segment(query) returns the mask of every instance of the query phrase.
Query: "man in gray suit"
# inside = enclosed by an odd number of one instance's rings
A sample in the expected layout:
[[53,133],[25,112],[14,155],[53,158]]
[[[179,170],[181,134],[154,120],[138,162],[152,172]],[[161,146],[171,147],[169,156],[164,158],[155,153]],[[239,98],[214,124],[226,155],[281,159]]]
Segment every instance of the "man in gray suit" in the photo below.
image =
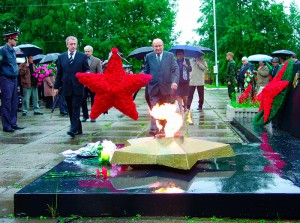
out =
[[[88,59],[87,59],[90,69],[88,70],[92,73],[102,73],[102,69],[101,60],[98,58],[93,56],[93,47],[92,47],[88,45],[84,47],[84,51],[87,56]],[[85,87],[84,89],[84,93],[81,105],[82,109],[83,117],[82,122],[86,122],[86,121],[89,117],[87,103],[87,99],[89,94],[90,94],[91,100],[91,106],[93,106],[94,102],[95,93],[89,90],[89,88]],[[95,119],[91,119],[91,122],[95,122],[96,121]]]
[[[144,68],[143,73],[152,75],[152,81],[147,85],[146,90],[149,96],[151,108],[157,104],[171,103],[173,92],[177,89],[179,81],[179,69],[174,54],[166,51],[163,51],[164,47],[163,41],[160,39],[153,39],[152,46],[154,51],[146,55]],[[159,132],[156,126],[156,120],[152,117],[150,129],[149,134],[153,136]]]

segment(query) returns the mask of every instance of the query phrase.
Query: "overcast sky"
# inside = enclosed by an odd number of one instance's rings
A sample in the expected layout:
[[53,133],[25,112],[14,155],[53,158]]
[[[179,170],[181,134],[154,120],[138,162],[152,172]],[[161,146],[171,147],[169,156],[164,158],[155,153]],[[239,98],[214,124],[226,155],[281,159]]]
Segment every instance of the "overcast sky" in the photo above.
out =
[[[200,2],[199,0],[178,0],[178,12],[176,22],[175,31],[177,32],[182,31],[182,32],[181,36],[176,41],[180,44],[185,44],[187,40],[188,41],[193,42],[193,40],[199,41],[199,36],[192,30],[195,29],[199,26],[197,23],[197,19],[199,18],[200,14],[199,10]],[[277,1],[281,3],[283,2],[285,6],[289,6],[289,5],[292,0],[279,0]],[[300,0],[296,0],[295,2],[300,6]]]

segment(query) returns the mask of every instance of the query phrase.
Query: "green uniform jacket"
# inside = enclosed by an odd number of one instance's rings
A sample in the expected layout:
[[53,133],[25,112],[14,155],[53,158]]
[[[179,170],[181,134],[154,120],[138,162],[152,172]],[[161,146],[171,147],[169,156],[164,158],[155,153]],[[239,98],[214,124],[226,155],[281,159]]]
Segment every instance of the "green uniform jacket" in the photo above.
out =
[[231,83],[233,86],[236,82],[235,78],[236,76],[236,64],[234,60],[233,59],[228,62],[228,63],[226,75],[226,83],[227,81],[226,85],[228,82],[232,82]]

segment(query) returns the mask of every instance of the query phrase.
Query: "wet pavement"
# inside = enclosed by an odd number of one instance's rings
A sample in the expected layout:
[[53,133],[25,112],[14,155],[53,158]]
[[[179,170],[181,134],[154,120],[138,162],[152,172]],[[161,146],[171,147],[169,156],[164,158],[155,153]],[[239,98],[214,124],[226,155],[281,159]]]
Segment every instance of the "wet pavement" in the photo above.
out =
[[[88,121],[83,123],[83,134],[72,140],[66,133],[69,128],[69,118],[59,115],[59,109],[55,110],[53,116],[48,109],[42,108],[43,115],[33,115],[33,111],[28,112],[31,116],[22,117],[20,112],[19,114],[18,125],[27,127],[23,130],[19,130],[13,133],[0,132],[0,217],[0,222],[26,222],[25,220],[19,219],[8,219],[14,212],[13,201],[13,197],[15,193],[51,169],[66,158],[59,154],[65,150],[72,149],[76,150],[89,142],[93,142],[106,139],[118,144],[122,144],[128,139],[143,137],[147,136],[150,119],[148,112],[148,108],[144,100],[144,93],[142,89],[139,93],[136,99],[137,109],[139,113],[139,117],[138,121],[134,121],[120,113],[118,110],[111,109],[108,114],[100,116],[95,123]],[[234,144],[238,144],[237,148],[238,153],[244,153],[251,148],[262,154],[259,149],[260,145],[249,146],[241,135],[235,131],[226,118],[226,106],[228,102],[227,89],[217,89],[213,90],[205,90],[205,101],[203,111],[197,111],[197,95],[195,94],[194,101],[191,107],[194,125],[184,125],[180,131],[183,135],[199,139]],[[145,219],[145,222],[187,222],[184,216],[180,219],[175,218],[171,219],[164,218],[160,220],[156,219],[149,220]],[[269,161],[262,158],[263,162],[258,165],[243,165],[243,168],[258,168],[263,169],[264,163]],[[234,183],[233,178],[229,178],[227,185]],[[268,178],[263,177],[261,184],[265,186],[265,182]],[[237,178],[245,173],[238,171]],[[298,190],[293,183],[290,184],[293,189]],[[104,222],[95,218],[93,222]],[[296,138],[293,144],[298,144]],[[192,188],[197,191],[197,186]],[[123,219],[122,223],[128,221]],[[228,190],[233,187],[228,186]],[[112,221],[117,222],[121,219]],[[295,177],[292,172],[292,177]],[[259,190],[261,187],[254,190]]]

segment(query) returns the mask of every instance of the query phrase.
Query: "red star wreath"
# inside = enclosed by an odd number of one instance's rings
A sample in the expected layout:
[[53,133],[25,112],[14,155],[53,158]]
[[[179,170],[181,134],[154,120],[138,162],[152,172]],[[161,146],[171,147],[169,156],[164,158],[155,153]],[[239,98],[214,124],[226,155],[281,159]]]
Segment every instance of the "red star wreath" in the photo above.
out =
[[[260,104],[259,111],[263,111],[263,121],[265,124],[270,121],[273,117],[270,118],[270,116],[272,109],[276,110],[277,113],[278,108],[276,107],[280,107],[279,104],[281,105],[284,99],[281,98],[277,100],[276,99],[279,94],[285,90],[289,84],[290,82],[287,80],[282,80],[283,74],[284,74],[289,63],[289,61],[284,64],[284,65],[269,84],[266,85],[262,91],[257,97],[257,98],[260,102]],[[276,106],[273,105],[275,100],[276,100],[276,104]]]
[[142,74],[126,74],[122,66],[122,60],[118,53],[118,48],[111,48],[112,55],[108,63],[106,70],[102,73],[95,74],[87,72],[88,73],[77,73],[76,76],[80,82],[90,89],[91,91],[95,93],[94,105],[92,107],[90,115],[90,119],[96,119],[98,116],[107,111],[111,108],[114,107],[126,115],[134,120],[138,120],[138,113],[136,109],[136,106],[133,100],[133,94],[142,87],[146,85],[152,78],[152,75]]

